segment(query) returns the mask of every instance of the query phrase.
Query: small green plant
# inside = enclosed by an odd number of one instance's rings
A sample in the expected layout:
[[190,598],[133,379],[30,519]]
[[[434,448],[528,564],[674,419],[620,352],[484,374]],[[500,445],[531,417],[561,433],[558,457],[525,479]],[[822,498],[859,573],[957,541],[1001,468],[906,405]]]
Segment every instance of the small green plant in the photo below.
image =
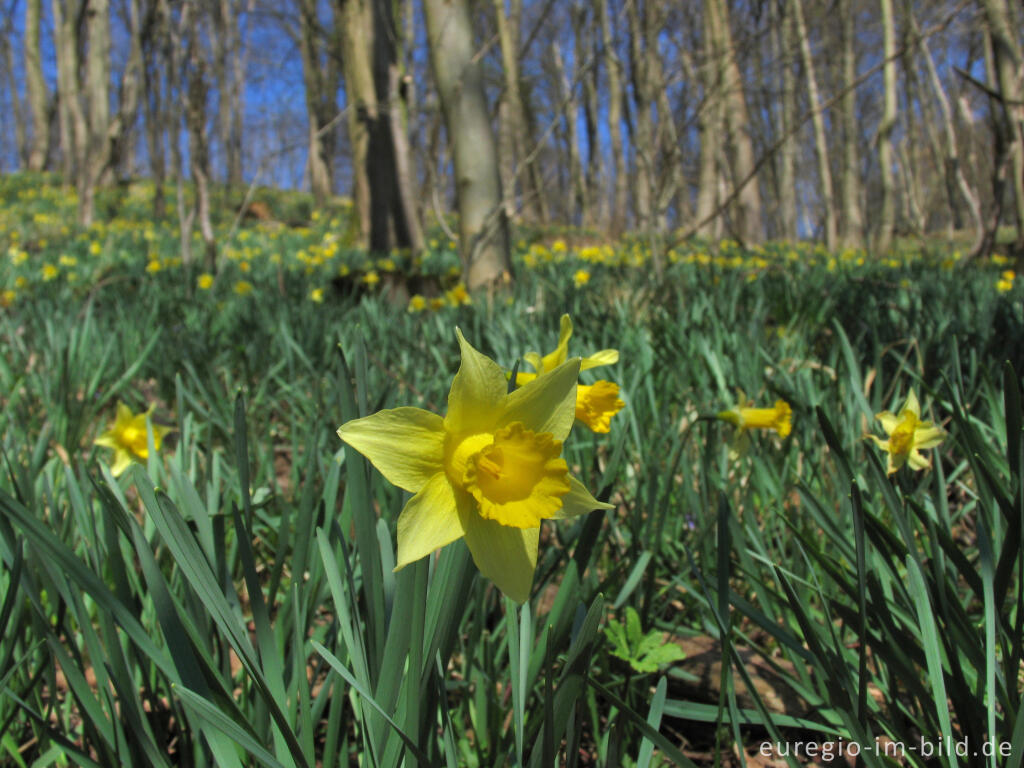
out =
[[625,608],[625,624],[615,619],[610,619],[604,633],[613,646],[611,654],[629,664],[633,670],[639,673],[647,673],[656,672],[662,666],[684,658],[685,654],[677,645],[666,641],[661,631],[653,629],[645,633],[642,628],[639,614],[631,605]]

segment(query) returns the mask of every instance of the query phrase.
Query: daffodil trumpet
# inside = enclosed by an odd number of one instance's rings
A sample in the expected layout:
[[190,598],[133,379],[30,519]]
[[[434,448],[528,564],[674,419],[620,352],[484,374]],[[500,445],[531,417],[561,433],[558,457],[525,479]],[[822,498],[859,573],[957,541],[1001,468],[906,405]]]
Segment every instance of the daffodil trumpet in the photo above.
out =
[[415,407],[399,407],[345,423],[338,430],[339,438],[363,455],[393,484],[414,494],[397,519],[397,570],[464,536],[478,570],[518,604],[529,599],[536,562],[541,520],[570,518],[597,509],[612,508],[594,498],[581,482],[571,476],[561,450],[575,418],[576,384],[581,363],[578,358],[563,361],[549,373],[509,393],[502,367],[473,348],[457,329],[462,361],[448,395],[448,411],[444,417]]

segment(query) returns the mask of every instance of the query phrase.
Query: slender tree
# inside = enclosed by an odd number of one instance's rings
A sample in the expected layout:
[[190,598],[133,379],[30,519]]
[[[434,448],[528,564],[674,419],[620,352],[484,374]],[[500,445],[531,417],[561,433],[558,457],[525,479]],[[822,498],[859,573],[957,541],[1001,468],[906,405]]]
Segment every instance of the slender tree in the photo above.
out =
[[1021,97],[1024,89],[1021,84],[1021,75],[1024,57],[1017,34],[1020,27],[1015,25],[1012,12],[1007,0],[982,0],[989,42],[992,52],[992,78],[999,94],[999,104],[995,110],[1006,147],[1013,197],[1013,210],[1017,232],[1017,248],[1024,250],[1024,102]]
[[897,121],[898,104],[895,19],[892,0],[879,0],[883,33],[883,54],[885,61],[883,68],[883,112],[878,131],[878,156],[881,184],[881,201],[874,246],[878,253],[885,253],[891,247],[896,221],[896,196],[895,155],[893,143],[893,132]]
[[834,196],[824,111],[821,107],[821,101],[809,34],[804,16],[802,0],[790,0],[797,37],[799,41],[808,97],[808,102],[812,111],[812,123],[815,140],[815,154],[818,166],[821,202],[823,211],[825,245],[830,250],[834,250],[837,245],[838,234],[837,215]]
[[856,90],[852,87],[856,77],[856,54],[855,39],[856,19],[850,0],[839,0],[838,12],[841,28],[841,79],[844,90],[838,105],[838,119],[841,129],[842,147],[840,157],[840,182],[839,189],[841,214],[840,221],[840,242],[844,247],[853,248],[860,247],[863,242],[863,219],[861,199],[861,180],[859,143],[860,135],[856,104]]
[[42,0],[26,0],[25,8],[24,57],[26,96],[31,117],[32,133],[27,162],[28,169],[32,171],[41,171],[46,167],[49,151],[50,133],[49,94],[43,73],[40,49],[40,23],[42,8]]
[[601,31],[601,43],[607,80],[607,123],[614,175],[610,224],[610,234],[617,236],[626,228],[628,182],[622,133],[623,105],[622,89],[623,77],[622,63],[616,51],[616,41],[613,30],[608,0],[598,0],[597,7]]
[[345,79],[348,102],[349,137],[356,208],[359,214],[361,235],[365,244],[373,251],[388,251],[393,248],[411,248],[417,251],[423,249],[423,240],[411,189],[412,180],[404,105],[400,87],[400,62],[397,27],[391,6],[383,0],[347,0],[343,9]]
[[474,41],[467,0],[425,0],[423,4],[431,63],[452,151],[459,218],[460,249],[466,286],[473,289],[511,277],[511,266],[508,218],[502,201],[496,144],[490,122],[481,69]]
[[737,59],[731,31],[727,0],[705,0],[704,11],[708,18],[707,30],[709,46],[719,71],[717,81],[721,89],[724,103],[725,142],[724,149],[728,159],[734,188],[740,187],[732,211],[734,236],[745,242],[758,242],[763,235],[762,202],[757,174],[754,146],[750,131],[751,126],[747,110],[743,78]]

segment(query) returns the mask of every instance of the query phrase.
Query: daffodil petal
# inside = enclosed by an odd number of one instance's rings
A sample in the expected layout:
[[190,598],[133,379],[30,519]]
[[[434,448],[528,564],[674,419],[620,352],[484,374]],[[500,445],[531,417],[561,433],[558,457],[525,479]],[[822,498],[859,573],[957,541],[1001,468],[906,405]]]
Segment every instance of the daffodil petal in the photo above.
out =
[[112,431],[107,431],[100,435],[94,440],[94,444],[98,446],[116,449],[120,447],[116,434]]
[[945,432],[940,428],[935,426],[929,422],[924,422],[918,426],[914,436],[914,446],[918,449],[925,449],[932,448],[940,444],[945,436]]
[[908,411],[912,413],[919,418],[920,416],[920,408],[918,399],[914,390],[910,390],[908,394],[907,399],[901,411],[901,415]]
[[437,472],[422,489],[407,502],[400,515],[397,524],[397,560],[396,571],[463,536],[464,531],[458,514],[454,489],[444,472]]
[[538,377],[538,374],[526,372],[518,372],[516,376],[516,386],[520,387],[534,380]]
[[560,335],[558,344],[555,350],[543,357],[541,367],[537,370],[544,373],[552,371],[565,362],[568,355],[568,343],[572,335],[573,329],[571,319],[568,314],[563,314],[560,319]]
[[596,500],[589,491],[578,479],[569,476],[570,489],[569,493],[562,497],[562,508],[549,518],[555,520],[572,518],[598,509],[612,509],[613,505]]
[[115,460],[112,466],[110,467],[111,473],[114,477],[118,477],[125,472],[132,463],[133,460],[131,455],[126,450],[118,450],[115,454]]
[[338,436],[362,454],[393,484],[413,493],[420,491],[434,475],[443,470],[444,440],[443,418],[435,414],[415,407],[403,407],[381,411],[366,417],[348,422],[337,430]]
[[614,364],[618,362],[619,358],[619,354],[618,350],[612,349],[606,349],[597,352],[583,359],[581,365],[581,370],[586,370],[601,366]]
[[875,435],[869,434],[865,435],[865,439],[869,439],[873,440],[878,447],[886,451],[889,451],[890,445],[888,440],[884,440],[884,441]]
[[482,518],[477,512],[473,503],[458,505],[460,517],[465,533],[465,538],[475,563],[483,575],[493,581],[504,594],[518,603],[523,603],[529,598],[536,566],[539,535],[539,528],[524,529],[504,526],[494,521]]
[[931,464],[930,460],[926,458],[916,449],[911,450],[906,461],[913,470],[920,470],[930,468]]
[[889,411],[884,411],[877,414],[876,418],[879,422],[887,434],[891,434],[895,430],[899,423],[899,417]]
[[504,410],[495,427],[499,428],[514,422],[522,422],[526,428],[534,431],[551,433],[556,440],[565,440],[575,419],[576,385],[579,369],[579,358],[573,358],[552,371],[523,386],[509,394]]
[[120,424],[129,422],[135,417],[129,407],[120,401],[117,406],[116,424]]
[[542,358],[537,352],[529,352],[523,355],[523,360],[536,370],[534,371],[542,372]]
[[508,384],[503,371],[495,362],[473,348],[457,328],[457,337],[460,345],[462,358],[460,367],[453,381],[448,398],[448,411],[443,427],[450,433],[483,432],[491,428],[499,414],[508,389]]
[[887,455],[887,474],[891,475],[898,471],[907,461],[908,455],[907,453],[897,453],[889,452]]

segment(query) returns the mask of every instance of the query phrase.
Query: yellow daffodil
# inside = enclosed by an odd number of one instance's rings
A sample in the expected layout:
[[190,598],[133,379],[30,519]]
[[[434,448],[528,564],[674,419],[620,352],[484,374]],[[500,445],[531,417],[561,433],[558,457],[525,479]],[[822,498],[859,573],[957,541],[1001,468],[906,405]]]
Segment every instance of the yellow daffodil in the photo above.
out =
[[311,291],[309,296],[310,300],[316,303],[323,303],[324,299],[324,288],[316,288]]
[[463,282],[460,282],[446,292],[446,298],[451,306],[458,306],[472,304],[472,300]]
[[236,282],[233,289],[236,294],[240,296],[246,296],[253,292],[254,288],[250,282],[243,280]]
[[415,294],[410,298],[407,311],[413,313],[422,312],[427,306],[427,301],[421,294]]
[[380,275],[374,270],[370,270],[361,277],[363,283],[371,287],[376,286],[380,281]]
[[889,439],[883,440],[874,435],[866,435],[887,453],[887,474],[893,474],[906,463],[913,469],[918,470],[929,468],[931,462],[921,454],[920,450],[935,447],[943,440],[946,432],[931,422],[920,420],[920,406],[915,392],[911,390],[904,405],[898,415],[887,411],[876,414],[876,418],[881,424]]
[[[111,472],[116,477],[123,473],[130,465],[133,460],[145,461],[148,457],[147,420],[155,406],[151,406],[146,412],[135,414],[123,403],[118,403],[115,423],[111,428],[96,438],[94,444],[114,449],[115,454]],[[154,449],[159,450],[164,436],[171,429],[167,427],[151,423]]]
[[732,409],[717,413],[717,418],[732,424],[738,428],[742,434],[754,429],[761,429],[774,431],[783,439],[791,433],[791,419],[792,411],[790,405],[784,400],[777,400],[772,408],[752,408],[753,402],[749,400],[740,391],[737,405]]
[[198,276],[197,281],[198,288],[201,290],[209,290],[212,286],[214,282],[214,276],[209,273],[203,273]]
[[1013,289],[1014,282],[1016,274],[1014,270],[1004,270],[996,284],[998,292],[1004,293]]
[[[617,384],[602,379],[591,385],[578,385],[575,418],[594,432],[605,433],[610,432],[610,419],[624,407],[624,402],[618,398],[619,388]],[[542,357],[538,353],[531,352],[524,355],[524,360],[535,369],[536,373],[523,372],[516,375],[516,386],[522,386],[554,370],[565,362],[568,356],[568,343],[573,331],[572,323],[568,314],[564,314],[560,321],[560,336],[558,345],[554,351]],[[582,359],[580,371],[618,362],[618,350],[606,349]]]
[[414,494],[402,511],[397,523],[397,570],[464,536],[477,567],[505,594],[520,604],[528,599],[536,564],[540,522],[544,519],[563,519],[610,506],[597,501],[578,480],[570,476],[560,450],[571,427],[580,359],[567,360],[549,374],[509,394],[501,367],[472,347],[457,330],[463,360],[450,388],[446,417],[411,406],[387,410],[346,423],[337,430],[340,438],[365,456],[392,483]]
[[578,288],[587,284],[591,277],[589,272],[584,269],[578,269],[574,275],[574,285]]

